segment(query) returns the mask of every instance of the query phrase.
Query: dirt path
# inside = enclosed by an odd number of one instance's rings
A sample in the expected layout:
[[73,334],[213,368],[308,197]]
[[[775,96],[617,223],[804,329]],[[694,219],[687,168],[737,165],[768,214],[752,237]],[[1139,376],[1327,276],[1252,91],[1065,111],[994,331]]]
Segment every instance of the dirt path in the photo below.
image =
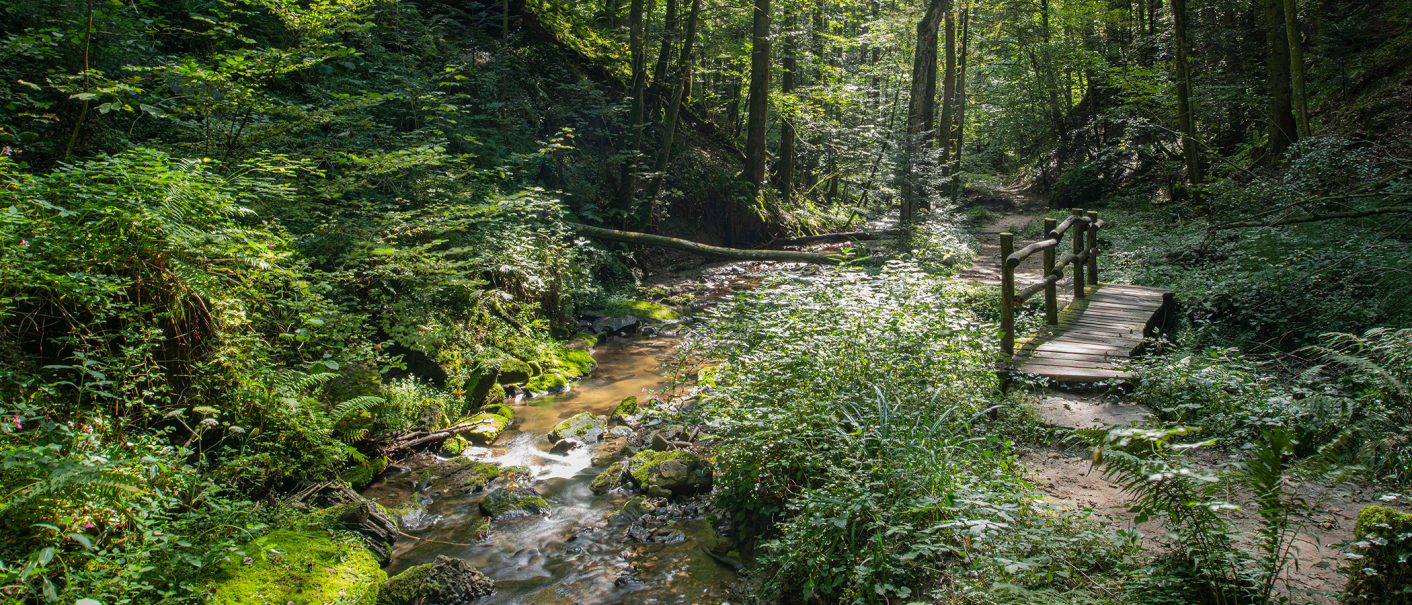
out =
[[[1371,489],[1333,490],[1321,485],[1304,485],[1298,491],[1311,505],[1296,543],[1296,560],[1285,570],[1291,595],[1299,603],[1335,604],[1347,578],[1340,572],[1344,551],[1332,545],[1351,540],[1358,510],[1369,504],[1384,504]],[[1136,514],[1128,511],[1129,496],[1119,485],[1103,476],[1101,468],[1094,468],[1088,450],[1070,445],[1039,448],[1020,458],[1046,505],[1088,510],[1093,521],[1114,530],[1136,531],[1143,536],[1142,542],[1155,553],[1164,548],[1159,540],[1166,531],[1157,520],[1135,525]],[[998,216],[976,234],[981,248],[973,263],[955,279],[999,286],[1000,233],[1016,233],[1016,250],[1039,239],[1037,224],[1046,216],[1060,216],[1029,191],[1015,186],[999,190],[985,206]],[[1045,422],[1062,429],[1126,426],[1145,421],[1152,413],[1119,394],[1036,390],[1031,393]],[[1042,274],[1042,257],[1036,254],[1022,263],[1015,274],[1018,288],[1038,281]],[[1234,516],[1238,528],[1253,535],[1256,515],[1243,511]],[[1072,298],[1072,283],[1066,279],[1060,286],[1061,308]],[[1231,460],[1212,454],[1196,463],[1210,468]]]

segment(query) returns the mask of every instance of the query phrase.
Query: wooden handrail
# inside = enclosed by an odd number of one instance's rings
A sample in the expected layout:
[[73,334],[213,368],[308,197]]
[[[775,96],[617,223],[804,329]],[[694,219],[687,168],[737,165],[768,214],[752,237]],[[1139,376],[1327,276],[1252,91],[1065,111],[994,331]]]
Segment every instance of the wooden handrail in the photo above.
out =
[[1015,268],[1025,259],[1037,252],[1056,247],[1059,242],[1053,239],[1046,239],[1029,245],[1019,251],[1012,254],[1007,257],[1006,261],[1010,268]]
[[[1045,312],[1047,325],[1057,325],[1057,285],[1064,277],[1065,267],[1072,267],[1075,299],[1085,298],[1085,285],[1098,285],[1098,270],[1097,259],[1101,252],[1097,240],[1098,231],[1108,226],[1098,219],[1096,212],[1072,209],[1072,214],[1061,222],[1046,218],[1044,227],[1047,237],[1018,251],[1014,251],[1014,234],[1001,233],[1001,259],[1002,287],[1001,298],[1002,348],[1009,356],[1014,354],[1014,322],[1015,310],[1041,291],[1045,293]],[[1043,279],[1016,292],[1015,269],[1027,258],[1042,251],[1044,255],[1044,268]],[[1073,251],[1058,259],[1056,252],[1066,234],[1072,228]]]

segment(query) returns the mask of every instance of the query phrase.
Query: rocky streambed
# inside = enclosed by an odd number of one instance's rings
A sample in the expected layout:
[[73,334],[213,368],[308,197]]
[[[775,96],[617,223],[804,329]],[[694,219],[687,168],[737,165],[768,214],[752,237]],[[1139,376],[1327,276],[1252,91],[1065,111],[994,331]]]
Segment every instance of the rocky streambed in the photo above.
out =
[[463,563],[494,582],[494,592],[476,603],[663,603],[730,602],[739,567],[712,525],[706,499],[714,476],[701,439],[703,427],[677,422],[698,403],[689,391],[657,396],[669,381],[659,366],[676,343],[669,324],[657,324],[632,336],[608,336],[592,350],[599,367],[565,394],[509,400],[509,425],[490,445],[469,445],[458,455],[448,457],[425,454],[396,463],[362,494],[387,510],[401,533],[392,548],[389,575],[411,569],[420,574],[438,570],[454,574]]

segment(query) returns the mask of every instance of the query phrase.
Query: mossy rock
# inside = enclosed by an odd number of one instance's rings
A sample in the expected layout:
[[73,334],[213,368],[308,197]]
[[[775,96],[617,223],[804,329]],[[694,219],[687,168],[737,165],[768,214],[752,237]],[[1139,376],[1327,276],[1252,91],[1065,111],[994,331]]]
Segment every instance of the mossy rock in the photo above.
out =
[[470,462],[448,478],[461,489],[472,489],[482,487],[501,474],[501,470],[497,465],[475,461]]
[[[473,372],[463,385],[465,409],[471,410],[476,409],[488,403],[497,403],[503,400],[505,396],[504,388],[497,383],[498,374],[492,373]],[[499,396],[495,395],[498,390]]]
[[590,349],[598,344],[598,336],[589,333],[581,332],[577,332],[568,339],[567,346],[574,350],[579,348]]
[[482,486],[501,474],[500,468],[494,464],[477,461],[464,457],[456,457],[425,469],[416,477],[415,482],[430,481],[432,491],[451,489],[471,490]]
[[591,491],[596,494],[603,494],[616,487],[621,484],[622,468],[627,461],[618,460],[608,467],[593,480],[590,486]]
[[478,506],[481,513],[487,517],[498,518],[510,518],[531,515],[541,515],[549,512],[549,505],[538,493],[526,488],[515,488],[513,489],[500,489],[490,493],[480,501]]
[[474,374],[483,376],[496,375],[495,383],[501,385],[521,384],[534,375],[534,368],[525,362],[497,349],[488,349],[477,357]]
[[1367,506],[1360,511],[1355,527],[1355,544],[1359,558],[1352,558],[1346,572],[1349,578],[1342,601],[1346,605],[1412,605],[1412,515],[1382,506]]
[[609,317],[616,317],[629,315],[648,318],[661,321],[681,319],[681,315],[666,306],[646,301],[624,300],[607,306],[602,312]]
[[615,407],[610,415],[610,420],[620,420],[629,417],[633,417],[638,415],[640,411],[640,406],[636,396],[630,396],[625,398]]
[[573,438],[587,444],[595,443],[606,430],[606,422],[602,418],[595,416],[589,412],[582,412],[555,426],[548,435],[550,442],[556,443],[566,438]]
[[713,471],[711,463],[703,457],[695,453],[683,451],[654,451],[650,450],[636,454],[630,459],[631,467],[630,473],[635,484],[646,490],[664,490],[674,495],[701,493],[710,491],[713,480]]
[[545,373],[530,379],[526,384],[525,388],[532,393],[541,394],[549,394],[562,393],[568,390],[567,380],[562,376],[556,373]]
[[448,407],[444,401],[438,400],[426,400],[422,402],[424,406],[417,422],[417,426],[418,430],[428,432],[436,431],[448,427],[448,418],[446,411]]
[[439,452],[444,456],[458,456],[466,450],[471,444],[466,439],[458,435],[453,435],[442,442]]
[[472,417],[469,421],[473,426],[467,431],[460,433],[472,442],[484,445],[492,444],[503,430],[508,426],[510,419],[500,415],[482,412]]
[[514,412],[511,406],[499,403],[484,406],[478,412],[502,416],[508,420],[513,420],[514,416]]
[[570,377],[577,377],[585,375],[597,368],[597,363],[589,352],[572,349],[564,349],[559,356],[561,370],[567,371]]
[[341,473],[340,478],[350,485],[359,488],[365,487],[373,482],[379,474],[386,470],[389,464],[388,460],[385,456],[370,460],[365,460]]
[[210,603],[214,605],[246,605],[256,603],[292,603],[296,605],[322,605],[329,602],[350,605],[374,605],[378,600],[380,583],[388,577],[371,553],[355,540],[336,540],[323,533],[313,532],[306,534],[280,530],[252,541],[240,552],[232,552],[211,587]]
[[376,605],[420,605],[424,603],[467,603],[473,599],[490,595],[494,592],[494,582],[463,560],[439,555],[434,562],[412,567],[381,584]]

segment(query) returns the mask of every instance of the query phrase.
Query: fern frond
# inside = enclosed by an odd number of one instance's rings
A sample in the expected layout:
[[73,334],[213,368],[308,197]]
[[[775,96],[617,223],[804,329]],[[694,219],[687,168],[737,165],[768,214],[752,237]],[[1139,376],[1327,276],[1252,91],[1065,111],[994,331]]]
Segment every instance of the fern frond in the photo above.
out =
[[352,398],[336,405],[330,414],[330,420],[336,424],[351,414],[371,409],[386,402],[382,397],[364,395]]

